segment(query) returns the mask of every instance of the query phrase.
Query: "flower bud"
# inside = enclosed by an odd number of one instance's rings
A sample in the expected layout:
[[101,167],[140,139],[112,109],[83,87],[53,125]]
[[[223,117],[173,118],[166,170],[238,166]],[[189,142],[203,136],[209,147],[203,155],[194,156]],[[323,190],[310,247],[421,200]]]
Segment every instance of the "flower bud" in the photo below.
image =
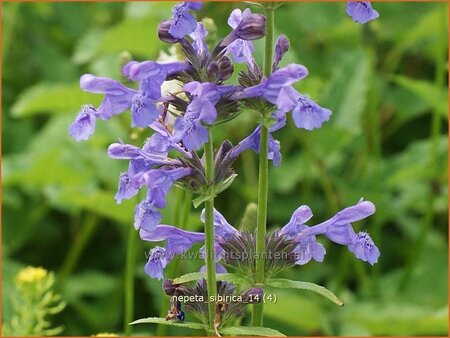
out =
[[253,303],[261,303],[263,300],[263,291],[261,288],[257,287],[256,288],[252,288],[246,291],[243,295],[243,300],[244,302]]
[[160,40],[167,43],[172,44],[179,42],[179,39],[172,36],[169,32],[170,29],[173,24],[173,20],[164,20],[159,23],[158,28],[158,36]]
[[226,79],[230,78],[234,71],[234,67],[230,58],[226,56],[224,56],[218,61],[219,73],[219,79],[223,81],[224,80],[228,80]]
[[272,66],[272,70],[273,72],[277,70],[278,68],[279,63],[283,57],[285,53],[289,50],[290,44],[288,38],[283,34],[281,34],[277,39],[275,49],[275,53],[273,62]]
[[217,62],[211,62],[207,67],[208,77],[216,79],[219,75],[219,66]]
[[245,40],[255,40],[261,38],[265,36],[265,27],[266,19],[263,15],[251,13],[251,14],[244,16],[239,24],[235,29],[235,33],[238,38]]
[[178,284],[173,284],[172,281],[173,280],[165,279],[163,283],[163,290],[165,293],[166,294],[170,296],[174,295],[175,292],[177,287],[178,287]]

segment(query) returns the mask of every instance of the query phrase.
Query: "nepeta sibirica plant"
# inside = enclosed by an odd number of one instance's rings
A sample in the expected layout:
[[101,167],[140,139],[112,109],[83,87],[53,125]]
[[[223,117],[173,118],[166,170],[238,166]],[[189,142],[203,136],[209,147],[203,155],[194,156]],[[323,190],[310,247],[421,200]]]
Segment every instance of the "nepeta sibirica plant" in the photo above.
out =
[[[254,13],[249,9],[232,11],[227,21],[231,29],[227,36],[213,44],[206,44],[208,32],[203,24],[195,19],[194,13],[203,7],[201,2],[185,2],[174,6],[171,18],[159,23],[158,36],[162,41],[179,47],[183,54],[183,60],[173,62],[131,61],[122,66],[122,74],[135,85],[130,88],[116,80],[86,74],[80,78],[81,89],[105,95],[100,107],[84,106],[68,131],[77,140],[87,140],[94,132],[97,119],[107,120],[130,109],[132,127],[148,128],[149,136],[142,147],[121,142],[111,144],[107,152],[110,158],[129,161],[128,170],[120,174],[118,191],[115,197],[117,203],[135,196],[144,188],[147,194],[135,206],[134,225],[142,240],[159,243],[149,252],[144,270],[149,277],[160,280],[165,278],[165,269],[172,260],[188,251],[197,243],[204,244],[199,253],[206,263],[200,270],[162,283],[164,292],[171,298],[166,318],[146,318],[133,323],[157,323],[205,330],[209,334],[230,334],[281,335],[277,330],[262,328],[264,287],[310,289],[341,305],[341,301],[329,290],[311,283],[273,278],[280,271],[315,260],[322,263],[327,250],[317,240],[318,235],[347,248],[359,259],[374,265],[381,254],[367,232],[355,232],[352,223],[366,218],[376,212],[373,203],[362,200],[338,212],[330,219],[313,226],[305,225],[312,217],[312,211],[306,204],[297,208],[285,227],[266,233],[269,159],[277,167],[282,159],[280,144],[272,134],[286,125],[286,114],[291,113],[299,133],[319,128],[332,117],[332,111],[320,106],[307,95],[294,89],[293,84],[308,77],[306,66],[292,63],[280,68],[280,62],[289,48],[289,38],[283,34],[274,40],[274,12],[282,3],[270,2],[259,3],[266,15]],[[232,184],[236,174],[232,166],[242,152],[250,149],[259,154],[259,177],[256,232],[236,230],[214,207],[214,199]],[[200,217],[205,232],[192,232],[162,223],[161,209],[167,206],[166,196],[174,185],[195,194],[194,207],[204,206]],[[226,139],[214,146],[212,134],[214,130],[243,112],[254,111],[259,115],[252,133],[236,145]],[[347,13],[355,22],[364,23],[377,18],[378,14],[369,2],[347,2]],[[252,41],[265,38],[264,65],[259,67],[253,56],[255,49]],[[238,319],[244,317],[246,304],[253,304],[252,327],[232,326]],[[245,64],[245,70],[239,73],[239,83],[228,83],[234,72],[234,64]],[[179,85],[168,92],[162,90],[163,83],[176,80]],[[201,323],[190,322],[193,317],[199,319]]]

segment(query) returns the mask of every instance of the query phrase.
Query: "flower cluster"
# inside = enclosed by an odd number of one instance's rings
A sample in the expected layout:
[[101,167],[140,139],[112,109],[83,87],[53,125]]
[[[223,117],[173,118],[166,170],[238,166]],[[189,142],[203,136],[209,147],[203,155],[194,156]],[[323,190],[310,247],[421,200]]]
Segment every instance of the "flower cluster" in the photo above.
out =
[[[161,220],[160,209],[165,207],[167,193],[175,182],[194,192],[201,194],[208,189],[203,160],[195,153],[208,139],[208,129],[221,121],[229,119],[239,112],[239,102],[242,98],[257,97],[265,99],[267,104],[278,104],[280,109],[272,114],[276,121],[271,128],[271,133],[285,126],[285,112],[292,110],[297,125],[306,129],[319,127],[332,113],[299,94],[291,87],[292,83],[307,76],[307,69],[303,66],[293,64],[278,70],[269,78],[264,78],[252,55],[254,48],[251,41],[264,36],[265,19],[262,15],[253,13],[248,9],[242,12],[237,9],[232,12],[228,21],[233,30],[210,51],[205,41],[207,33],[203,24],[195,21],[190,11],[200,9],[202,4],[191,2],[174,6],[173,18],[160,23],[158,33],[159,37],[170,44],[179,43],[186,57],[184,61],[161,63],[150,61],[131,61],[124,65],[122,74],[137,85],[137,89],[129,88],[115,80],[87,74],[81,77],[80,85],[83,90],[104,94],[104,98],[98,109],[90,105],[84,106],[69,130],[70,135],[79,140],[86,140],[94,133],[97,117],[105,120],[130,109],[132,126],[148,127],[154,131],[141,148],[129,144],[115,143],[109,147],[108,154],[111,158],[129,160],[128,171],[121,174],[116,199],[117,203],[135,196],[141,188],[147,187],[147,197],[136,206],[134,224],[137,229],[154,230]],[[233,178],[232,164],[239,154],[249,148],[259,153],[260,126],[253,133],[234,147],[228,142],[217,152],[215,161],[218,166],[214,183],[217,192],[223,190]],[[237,62],[248,62],[248,73],[241,76],[257,79],[262,83],[248,87],[223,84],[233,74],[233,65],[229,55]],[[280,36],[275,48],[274,69],[278,69],[278,64],[290,44],[285,36]],[[277,166],[281,159],[280,144],[270,136],[269,157]],[[178,80],[181,86],[177,92],[163,93],[161,87],[165,80]],[[292,94],[293,105],[284,104],[283,95],[288,92]],[[168,157],[171,150],[178,154],[176,158]]]
[[[81,90],[105,95],[99,107],[85,105],[69,128],[69,134],[78,141],[89,139],[95,131],[97,119],[107,120],[130,109],[132,127],[148,128],[153,132],[141,147],[121,142],[111,144],[108,149],[109,158],[129,161],[127,171],[120,174],[118,189],[115,199],[119,203],[136,195],[145,187],[148,194],[135,206],[134,225],[142,240],[153,242],[166,242],[165,247],[157,246],[150,251],[145,271],[151,278],[164,279],[164,268],[177,256],[191,249],[195,243],[205,243],[205,234],[183,230],[171,225],[162,224],[161,210],[167,206],[166,197],[172,186],[176,185],[199,195],[199,201],[204,201],[227,188],[236,176],[232,167],[233,163],[242,152],[249,149],[259,154],[262,128],[269,128],[268,157],[277,167],[281,160],[280,142],[271,135],[286,125],[286,114],[291,113],[295,126],[307,130],[319,129],[330,117],[332,112],[296,90],[293,84],[309,76],[306,66],[292,63],[280,68],[280,62],[289,49],[289,39],[281,34],[275,44],[271,75],[265,76],[253,56],[255,49],[252,41],[264,37],[266,20],[263,15],[237,9],[233,10],[228,20],[231,32],[213,46],[208,46],[206,39],[208,32],[203,24],[197,21],[192,13],[202,8],[202,2],[184,2],[173,7],[171,18],[160,22],[157,35],[161,41],[178,46],[184,55],[184,59],[172,62],[130,61],[122,67],[122,75],[131,83],[130,87],[112,79],[86,74],[80,78]],[[290,266],[307,264],[311,259],[321,262],[325,255],[325,248],[315,239],[319,234],[336,243],[347,246],[356,257],[373,265],[378,259],[380,252],[366,232],[355,233],[350,223],[366,218],[376,211],[371,202],[361,200],[358,204],[342,210],[330,219],[315,226],[304,225],[313,216],[308,206],[299,207],[285,226],[266,237],[267,254],[280,254],[281,258],[266,258],[266,275],[272,275]],[[206,257],[205,246],[200,250],[204,258],[216,260],[216,272],[226,272],[224,265],[253,276],[255,272],[255,234],[236,230],[220,213],[214,210],[214,257]],[[227,140],[213,153],[213,177],[209,177],[205,152],[201,157],[197,152],[211,140],[210,129],[237,116],[243,106],[260,113],[259,123],[251,134],[234,146]],[[355,22],[364,23],[379,17],[368,2],[347,2],[347,12]],[[217,326],[242,316],[244,312],[240,304],[227,303],[216,311]],[[201,281],[194,287],[166,285],[171,288],[171,295],[207,294],[205,281]],[[186,307],[206,323],[207,305],[185,303]],[[184,320],[180,302],[173,301],[167,319]],[[246,69],[239,74],[239,84],[227,84],[234,71],[234,63],[245,63]],[[236,293],[232,285],[219,281],[217,287],[218,294],[231,295]],[[177,86],[168,92],[162,89],[165,82],[176,80]],[[205,223],[205,216],[203,212],[200,219]],[[262,293],[260,289],[252,292]]]
[[[270,276],[294,265],[304,265],[312,260],[322,262],[326,253],[324,246],[316,240],[316,236],[322,235],[333,242],[345,246],[359,259],[372,265],[378,262],[380,252],[367,232],[355,232],[351,223],[367,218],[376,211],[373,202],[361,200],[357,204],[346,208],[338,212],[331,218],[321,223],[311,226],[305,225],[313,216],[311,209],[305,205],[298,207],[294,212],[286,225],[266,236],[266,275]],[[215,245],[215,254],[212,258],[216,260],[216,272],[221,273],[226,272],[225,267],[237,270],[248,276],[254,276],[257,257],[256,250],[255,235],[246,231],[239,231],[230,224],[221,213],[214,209]],[[158,247],[152,250],[145,271],[153,278],[163,278],[163,271],[168,262],[177,255],[189,249],[196,243],[204,243],[204,235],[200,233],[184,231],[172,226],[160,225],[151,233],[141,229],[141,238],[148,241],[157,241],[168,240],[166,249]],[[204,209],[201,216],[201,222],[205,222]],[[201,250],[204,256],[204,246]]]

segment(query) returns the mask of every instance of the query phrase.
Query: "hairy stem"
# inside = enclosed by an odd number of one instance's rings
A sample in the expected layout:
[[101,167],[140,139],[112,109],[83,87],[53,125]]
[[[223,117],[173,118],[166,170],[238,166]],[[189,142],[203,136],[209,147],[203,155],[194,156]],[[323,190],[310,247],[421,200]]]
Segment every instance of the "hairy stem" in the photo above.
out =
[[[256,284],[263,285],[265,281],[265,258],[264,260],[267,216],[268,192],[268,146],[269,132],[267,126],[261,125],[260,151],[259,166],[258,193],[258,206],[257,219],[256,242],[256,252],[257,258],[256,263],[255,280]],[[265,42],[264,65],[264,74],[268,77],[271,73],[271,67],[273,56],[274,28],[274,9],[266,6],[266,33]],[[263,303],[253,305],[252,326],[262,326],[263,322]]]
[[[217,290],[216,284],[215,263],[214,238],[214,198],[212,197],[205,202],[205,236],[206,254],[207,280],[208,302],[209,324],[210,331],[214,329],[215,302],[209,302],[211,296],[215,297]],[[209,139],[204,148],[205,154],[205,169],[206,179],[210,187],[212,187],[214,182],[214,157],[212,136],[211,129],[209,131]]]

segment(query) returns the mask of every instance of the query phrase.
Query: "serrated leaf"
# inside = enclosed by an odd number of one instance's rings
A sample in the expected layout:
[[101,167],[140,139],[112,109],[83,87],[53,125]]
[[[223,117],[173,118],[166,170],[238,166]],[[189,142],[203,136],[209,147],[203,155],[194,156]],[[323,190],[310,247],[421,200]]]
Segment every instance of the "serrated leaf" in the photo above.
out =
[[[174,279],[172,283],[179,284],[180,284],[207,278],[207,274],[204,272],[196,272],[194,273],[189,273]],[[246,278],[232,273],[226,273],[222,274],[216,274],[216,279],[219,280],[223,280],[239,284],[248,284],[249,282],[250,281]]]
[[44,83],[33,86],[22,93],[14,104],[11,109],[11,115],[15,117],[27,117],[42,113],[51,114],[59,114],[79,111],[82,105],[90,103],[97,106],[101,99],[101,95],[96,95],[80,90],[78,83],[74,84],[46,84]]
[[298,289],[309,290],[317,293],[327,298],[339,306],[343,306],[344,302],[337,297],[334,293],[322,286],[309,282],[295,281],[287,279],[270,279],[266,284],[273,287],[278,288],[293,288]]
[[414,79],[403,76],[397,75],[392,77],[393,81],[400,86],[410,91],[420,98],[424,100],[440,113],[442,117],[448,119],[448,95],[447,91],[442,88],[437,86],[430,82],[421,80]]
[[131,322],[129,325],[144,324],[160,324],[186,328],[200,330],[205,329],[205,327],[203,324],[191,322],[182,322],[168,321],[164,318],[154,317],[148,317]]
[[226,335],[235,336],[262,336],[271,337],[269,336],[276,337],[285,337],[285,335],[276,330],[270,328],[262,327],[255,327],[237,326],[232,327],[226,327],[219,330],[222,334]]

